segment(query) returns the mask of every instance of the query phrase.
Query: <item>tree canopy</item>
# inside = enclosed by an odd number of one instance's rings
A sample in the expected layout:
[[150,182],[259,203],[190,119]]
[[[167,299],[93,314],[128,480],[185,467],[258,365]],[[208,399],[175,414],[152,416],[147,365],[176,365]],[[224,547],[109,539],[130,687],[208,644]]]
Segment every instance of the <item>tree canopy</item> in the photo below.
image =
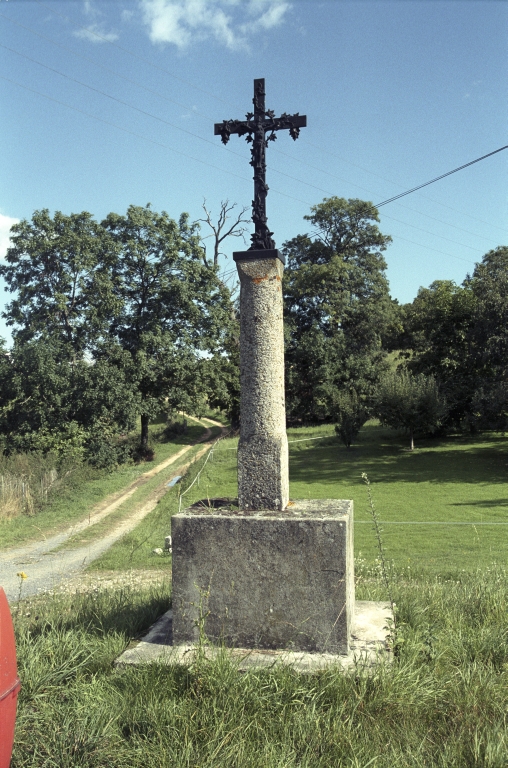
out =
[[460,287],[452,281],[436,281],[428,288],[421,288],[413,302],[403,308],[404,343],[410,355],[407,364],[408,370],[434,376],[449,405],[448,425],[454,428],[482,429],[486,428],[505,429],[508,421],[508,247],[502,246],[487,253]]
[[382,334],[390,320],[392,309],[385,272],[386,264],[382,254],[392,239],[381,233],[376,223],[380,220],[373,204],[361,200],[332,197],[313,207],[310,215],[304,218],[313,225],[313,233],[298,236],[284,244],[283,249],[287,262],[284,283],[286,334],[286,386],[289,417],[306,420],[331,419],[339,392],[353,389],[360,394],[370,392],[384,367],[385,354],[382,349]]
[[186,215],[181,216],[178,224],[163,211],[160,215],[149,208],[130,206],[125,217],[111,213],[102,224],[117,245],[116,258],[111,275],[114,310],[109,320],[108,339],[117,344],[131,356],[130,375],[140,395],[140,413],[142,424],[141,444],[147,444],[149,419],[165,407],[195,411],[206,398],[205,380],[202,374],[204,356],[223,349],[230,321],[229,291],[218,278],[216,266],[204,263],[197,227],[190,225]]
[[67,345],[79,356],[89,347],[91,335],[101,333],[104,312],[111,311],[111,290],[110,271],[115,258],[115,245],[105,229],[98,224],[88,212],[66,215],[58,211],[51,217],[47,209],[34,211],[31,222],[23,220],[11,227],[11,247],[7,250],[6,263],[0,265],[0,275],[4,277],[8,290],[17,295],[2,314],[8,325],[13,326],[13,336],[21,341],[36,339],[49,335]]
[[[222,351],[232,323],[230,293],[218,277],[217,267],[204,261],[197,224],[190,224],[186,213],[176,222],[164,212],[158,213],[147,207],[130,206],[125,216],[112,213],[99,225],[89,213],[50,216],[48,210],[34,212],[31,222],[23,221],[14,227],[13,245],[7,252],[7,263],[0,268],[9,289],[17,294],[3,315],[14,328],[15,347],[7,370],[15,390],[9,400],[10,426],[18,413],[16,430],[25,436],[48,425],[49,430],[73,420],[91,434],[131,425],[136,414],[141,417],[143,447],[147,445],[149,419],[163,409],[198,411],[206,399],[208,378],[204,375],[207,358]],[[17,405],[25,400],[31,404],[22,414]]]
[[433,377],[422,374],[413,375],[403,369],[384,375],[378,386],[374,402],[374,412],[382,423],[395,429],[403,429],[409,434],[410,450],[414,449],[414,433],[432,434],[440,427],[447,413],[447,407],[446,402],[439,392],[436,382]]

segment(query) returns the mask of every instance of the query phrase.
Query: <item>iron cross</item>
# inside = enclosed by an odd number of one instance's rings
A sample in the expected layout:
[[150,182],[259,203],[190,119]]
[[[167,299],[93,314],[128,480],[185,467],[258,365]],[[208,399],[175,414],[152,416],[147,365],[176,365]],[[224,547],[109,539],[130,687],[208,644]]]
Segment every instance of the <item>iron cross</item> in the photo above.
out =
[[254,79],[254,112],[246,113],[246,120],[229,120],[214,125],[214,135],[220,135],[223,143],[227,144],[231,134],[246,135],[246,140],[252,144],[250,162],[254,170],[254,199],[252,203],[252,217],[255,227],[255,232],[251,237],[252,243],[249,250],[258,250],[275,249],[275,244],[272,238],[273,233],[269,231],[267,224],[266,207],[266,196],[269,188],[266,183],[266,150],[269,141],[273,141],[277,138],[275,131],[283,129],[289,129],[290,135],[295,141],[298,137],[300,128],[306,126],[306,116],[302,116],[297,113],[291,116],[284,113],[276,119],[273,110],[265,110],[265,79]]

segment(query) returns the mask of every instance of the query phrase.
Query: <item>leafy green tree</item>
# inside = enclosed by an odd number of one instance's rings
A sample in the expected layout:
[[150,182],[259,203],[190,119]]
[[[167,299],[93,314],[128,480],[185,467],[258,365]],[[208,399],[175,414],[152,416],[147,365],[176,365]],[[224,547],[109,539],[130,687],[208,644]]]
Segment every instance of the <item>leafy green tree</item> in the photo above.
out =
[[48,210],[35,211],[31,222],[22,221],[13,228],[13,244],[0,271],[16,296],[3,315],[14,328],[15,345],[8,363],[0,366],[4,386],[0,404],[0,428],[8,435],[9,449],[48,450],[52,434],[55,440],[75,424],[84,452],[103,463],[119,431],[133,425],[136,414],[141,417],[141,443],[147,448],[149,420],[162,409],[200,411],[208,394],[210,357],[215,358],[214,381],[221,380],[221,357],[232,321],[230,295],[217,276],[217,267],[205,261],[199,239],[199,224],[190,225],[186,214],[177,223],[166,214],[131,205],[125,217],[112,213],[99,226],[88,213],[50,216]]
[[449,408],[448,423],[457,428],[461,425],[469,412],[472,398],[478,383],[476,370],[472,364],[473,350],[473,331],[477,309],[477,300],[469,285],[458,286],[452,281],[436,281],[428,288],[421,288],[412,304],[406,307],[406,342],[411,352],[407,368],[414,373],[421,373],[435,378],[448,403]]
[[392,308],[385,271],[386,263],[382,255],[392,238],[382,234],[376,224],[379,220],[377,211],[371,203],[332,197],[313,207],[310,215],[304,218],[312,224],[313,233],[299,236],[284,244],[283,249],[287,262],[284,280],[286,351],[286,393],[289,418],[310,421],[334,418],[333,407],[339,392],[354,389],[361,395],[371,392],[385,365],[385,354],[382,348],[382,335],[391,320]]
[[374,412],[383,424],[396,429],[403,429],[409,434],[410,450],[414,449],[414,433],[432,434],[439,428],[447,412],[447,407],[444,399],[440,394],[435,378],[421,374],[413,375],[406,371],[400,369],[395,372],[384,376],[379,383],[374,402]]
[[8,291],[16,293],[16,298],[8,305],[2,315],[13,328],[13,336],[24,342],[50,335],[55,339],[68,345],[79,358],[89,347],[93,336],[102,333],[104,313],[111,310],[112,297],[111,292],[110,269],[114,259],[114,244],[106,231],[86,212],[67,216],[57,211],[52,218],[47,209],[33,212],[32,221],[22,220],[11,228],[11,247],[7,250],[6,263],[0,265],[0,275],[4,277]]
[[446,424],[455,428],[468,427],[472,429],[505,429],[508,424],[508,247],[502,246],[487,253],[460,287],[451,281],[436,281],[428,288],[421,288],[413,303],[404,307],[404,344],[408,352],[408,368],[413,372],[434,376],[448,403],[449,411]]
[[89,361],[71,359],[68,345],[49,337],[25,342],[15,341],[12,351],[3,357],[4,364],[0,365],[0,433],[4,435],[3,447],[8,453],[35,451],[45,454],[51,452],[62,458],[86,459],[98,466],[111,467],[117,464],[125,453],[117,439],[118,431],[132,428],[136,411],[136,403],[133,399],[132,386],[107,359],[94,364]]
[[479,429],[493,429],[505,431],[508,427],[508,246],[502,246],[488,252],[476,266],[472,276],[466,279],[465,284],[472,292],[476,301],[476,308],[472,330],[472,354],[468,364],[474,369],[476,386],[472,399],[469,419],[473,427]]
[[177,223],[164,212],[159,214],[146,207],[130,206],[125,216],[110,214],[102,224],[116,244],[116,259],[111,275],[114,310],[109,321],[108,338],[130,357],[123,365],[139,396],[139,411],[141,418],[141,449],[147,448],[149,421],[164,408],[199,413],[207,398],[206,377],[207,357],[223,351],[231,320],[231,304],[228,290],[219,280],[216,267],[204,262],[198,226],[189,224],[187,215],[182,215]]
[[356,439],[362,427],[369,417],[369,411],[365,403],[358,395],[354,389],[349,392],[339,393],[338,400],[336,405],[337,421],[335,428],[336,432],[340,437],[345,446],[349,448]]

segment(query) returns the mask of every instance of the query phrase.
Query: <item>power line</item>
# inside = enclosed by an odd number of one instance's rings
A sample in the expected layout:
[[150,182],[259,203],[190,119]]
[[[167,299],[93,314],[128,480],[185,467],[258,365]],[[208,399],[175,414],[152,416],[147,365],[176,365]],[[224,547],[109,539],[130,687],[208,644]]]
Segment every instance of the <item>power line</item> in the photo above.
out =
[[51,13],[60,17],[75,27],[84,31],[130,55],[136,58],[154,68],[167,74],[174,79],[200,92],[205,94],[226,105],[231,106],[231,103],[226,101],[206,90],[199,87],[187,80],[176,75],[168,70],[153,63],[136,53],[128,49],[90,29],[82,25],[73,22],[71,18],[60,13],[39,0],[35,0],[39,5],[45,8]]
[[[41,66],[74,82],[90,89],[119,103],[124,106],[126,106],[145,115],[153,118],[181,131],[212,145],[212,146],[216,146],[215,142],[207,139],[170,122],[137,107],[113,96],[101,90],[87,84],[55,69],[26,55],[7,46],[2,45],[4,48],[21,56],[34,63],[36,63]],[[384,202],[379,204],[379,206],[383,205],[387,203],[395,200],[432,183],[446,176],[456,172],[483,159],[499,152],[508,147],[508,146],[501,148],[481,157],[447,173],[413,189],[395,196]],[[189,109],[185,105],[168,98],[157,92],[147,87],[142,84],[125,77],[122,75],[107,67],[105,67],[92,59],[88,57],[77,54],[77,55],[86,60],[90,61],[95,64],[101,68],[114,74],[124,79],[129,82],[134,84],[166,100],[174,103],[186,109]],[[481,252],[480,250],[468,245],[457,243],[449,238],[440,235],[436,235],[429,231],[411,224],[404,222],[394,218],[395,217],[386,216],[386,218],[391,219],[399,223],[404,224],[418,230],[423,232],[440,238],[456,244],[470,249],[475,250],[479,253]],[[326,194],[332,194],[330,192],[310,183],[279,170],[275,168],[271,167],[271,170],[295,181],[305,184]],[[200,162],[211,167],[218,168],[212,164],[193,157],[184,153],[174,149],[162,143],[153,141],[152,143],[157,144],[190,159]],[[48,38],[23,25],[19,24],[17,25],[32,32],[40,37],[49,41],[62,48],[66,50],[72,50]],[[122,130],[133,135],[146,139],[146,137],[131,131],[126,130],[118,126],[113,123],[108,123],[108,121],[100,120],[114,127]],[[64,106],[75,109],[75,108],[56,99],[52,99],[46,95],[32,89],[28,89],[44,97],[52,100]],[[272,190],[275,192],[289,198],[305,204],[306,205],[310,204],[293,196],[283,193],[278,190]],[[246,180],[245,177],[226,171],[221,166],[221,170],[228,173],[231,175],[241,179]],[[298,158],[296,158],[298,162],[302,162],[302,163],[319,171],[321,170],[304,161],[302,161]],[[421,245],[420,247],[428,248],[442,254],[446,255],[451,256],[451,254],[444,254],[444,252]],[[236,152],[228,148],[226,151],[229,151],[230,153],[240,157],[244,157]],[[96,119],[94,115],[84,112],[81,110],[76,110]],[[291,158],[291,156],[281,150],[275,150],[282,154]],[[21,87],[26,87],[21,85],[21,84],[11,80],[11,82]],[[473,236],[482,237],[474,233],[467,232]],[[104,38],[97,34],[98,37],[107,41],[108,42],[112,42]],[[196,112],[207,119],[212,119],[207,116]],[[448,226],[453,226],[455,225],[450,225],[445,222],[440,222]],[[9,17],[4,16],[4,14],[0,14],[9,20]],[[60,14],[59,15],[68,20],[68,17],[64,17]],[[456,227],[455,228],[460,230],[462,228]],[[333,177],[333,174],[327,174]],[[83,26],[79,28],[85,29]],[[116,46],[126,50],[120,46]],[[39,4],[44,5],[43,2]],[[7,80],[9,78],[2,78]],[[468,261],[463,259],[459,260]],[[18,22],[12,22],[16,24]],[[458,256],[453,258],[459,258]],[[424,216],[427,214],[423,214]],[[438,221],[438,219],[434,219]],[[147,140],[151,141],[150,139]]]
[[[0,47],[12,52],[60,76],[89,89],[137,112],[170,126],[170,127],[199,139],[217,148],[217,143],[204,137],[198,135],[173,123],[122,100],[102,90],[90,85],[37,60],[30,57],[25,54],[0,43]],[[240,157],[244,157],[228,148],[227,151]]]
[[422,244],[412,241],[397,234],[397,240],[402,240],[411,244],[419,247],[423,247],[428,250],[434,251],[436,253],[465,262],[470,264],[474,264],[478,263],[467,259],[450,254],[428,246],[422,246]]
[[[244,181],[252,181],[247,178],[216,165],[190,155],[161,142],[157,141],[137,132],[130,130],[71,105],[57,99],[2,75],[0,75],[0,78],[15,85],[72,110],[124,132],[153,144],[169,150],[186,158],[202,164]],[[298,202],[302,203],[308,207],[312,204],[307,202],[279,190],[271,188],[273,192]]]
[[[188,135],[199,139],[217,148],[217,143],[204,137],[198,135],[173,123],[122,100],[102,90],[88,84],[20,52],[0,43],[0,47],[7,50],[71,81],[89,89],[135,111],[152,118]],[[271,168],[272,171],[317,190],[325,194],[332,194],[331,192],[275,168]],[[423,232],[448,241],[453,243],[456,242],[440,235],[436,235],[429,231],[408,223],[402,222],[387,215],[386,218],[394,220],[405,225]],[[480,249],[459,243],[454,244],[482,253]],[[241,154],[230,149],[226,148],[229,153],[244,158]]]
[[[4,76],[0,74],[0,78],[26,90],[93,119],[131,135],[168,150],[186,158],[220,171],[227,174],[244,181],[251,181],[244,177],[196,157],[190,155],[161,142],[157,141],[137,132],[130,130],[66,103],[53,97]],[[430,247],[423,244],[412,241],[397,235],[397,239],[403,240],[419,247],[453,258],[472,264],[476,263]],[[278,190],[271,188],[273,192],[306,205],[306,207],[312,205],[306,201],[301,200]]]
[[[317,145],[310,142],[303,137],[300,141],[326,154],[361,170],[396,186],[400,186],[400,184],[391,180],[355,163]],[[465,214],[461,211],[447,204],[424,195],[421,196],[430,201],[461,215],[488,226],[497,228],[504,232],[508,231],[507,229],[491,222],[487,222],[484,220],[470,214]]]
[[[126,102],[102,90],[90,85],[37,60],[18,51],[0,43],[0,47],[5,49],[71,81],[89,89],[137,112],[170,126],[175,129],[209,144],[215,148],[219,147],[216,141],[208,139],[149,112]],[[319,187],[275,168],[271,168],[271,170],[290,179],[306,185],[326,194],[332,194]],[[224,148],[227,152],[243,159],[243,155],[228,148]]]
[[[307,166],[330,177],[359,188],[372,194],[372,192],[364,187],[340,177],[335,174],[320,168],[309,163],[296,156],[291,155],[277,148],[272,148],[272,151],[275,151],[291,159],[292,160]],[[465,233],[485,240],[489,240],[492,242],[498,242],[492,238],[486,238],[482,235],[477,234],[458,226],[432,216],[399,203],[400,207],[424,217],[445,225]],[[461,214],[467,216],[470,218],[475,218],[465,214]],[[312,144],[309,146],[316,146]],[[373,175],[378,176],[378,174],[374,174]],[[304,142],[308,144],[310,142]],[[339,156],[333,155],[333,156],[337,157]],[[356,166],[360,168],[362,166]]]
[[[213,98],[218,101],[228,105],[233,106],[231,103],[224,100],[218,97],[214,94],[206,90],[194,85],[193,83],[177,76],[168,70],[152,63],[149,60],[142,57],[130,50],[101,35],[95,31],[90,29],[86,27],[75,23],[69,17],[62,14],[52,9],[47,6],[40,0],[36,0],[40,5],[48,9],[53,14],[57,15],[77,28],[95,36],[96,38],[108,43],[125,52],[143,61],[153,67],[167,74],[177,80]],[[407,191],[394,196],[376,205],[376,207],[379,207],[394,201],[409,194],[433,183],[443,178],[467,167],[496,153],[508,148],[508,144],[507,146],[503,147],[466,164],[457,168],[419,186],[411,189]],[[117,73],[104,66],[99,64],[93,60],[80,54],[75,54],[77,55],[90,61],[100,67],[115,74],[120,77],[145,89],[150,92],[187,109],[189,108],[175,101],[168,98],[149,88],[148,87],[124,77],[124,76]],[[319,191],[325,192],[325,194],[332,194],[327,192],[316,186],[292,176],[291,175],[273,168],[270,169],[293,180],[295,180],[313,187]],[[386,179],[378,174],[376,174],[356,164],[349,161],[344,161],[349,163],[352,165],[368,172],[384,180],[389,181],[389,183],[395,184],[396,183]],[[338,159],[342,159],[337,155],[321,148],[309,142],[304,139],[303,142],[318,149],[331,156],[337,157]],[[317,171],[325,173],[331,176],[333,175],[326,171],[324,171],[298,158],[296,158],[297,161],[307,165]],[[64,46],[34,31],[27,27],[24,27],[25,29],[29,30],[55,44],[65,49],[70,50]],[[368,192],[369,190],[359,185],[349,181],[342,179],[337,176],[338,179],[344,181]],[[451,209],[449,210],[454,210],[459,213],[463,214],[452,207],[438,201],[433,201],[438,204]],[[468,217],[489,225],[490,226],[496,226],[497,228],[505,230],[497,225],[491,225],[467,214]],[[281,150],[280,150],[274,148],[275,151],[286,156],[291,157],[291,156]],[[462,229],[454,225],[449,224],[446,222],[440,222],[448,226],[458,229]],[[211,118],[195,111],[195,113],[201,116],[211,120]],[[477,237],[483,237],[477,234],[468,232],[468,234],[472,234]],[[185,130],[178,127],[178,126],[171,126],[181,130]],[[227,150],[234,154],[238,154],[231,150]],[[208,141],[202,137],[198,137],[205,141]],[[154,116],[152,116],[156,119],[161,119]],[[23,26],[25,25],[18,24],[18,26]],[[131,108],[137,109],[135,106]],[[422,214],[420,215],[426,216],[426,214]],[[81,84],[87,87],[86,84]],[[115,98],[110,96],[109,96],[109,98]],[[469,246],[462,246],[465,247],[471,247]],[[103,94],[107,96],[109,94]],[[190,134],[196,136],[196,134]],[[434,218],[429,216],[428,218]],[[3,16],[10,19],[9,17]],[[13,23],[18,23],[13,21]],[[461,230],[466,232],[466,230]],[[75,53],[77,52],[71,51]],[[490,241],[494,242],[493,240]]]
[[168,97],[142,83],[140,83],[102,64],[93,58],[84,55],[69,47],[64,45],[45,35],[12,19],[7,15],[0,13],[1,17],[9,21],[19,27],[28,31],[42,39],[82,59],[91,63],[97,67],[122,79],[157,96],[162,99],[202,117],[208,120],[212,120],[209,116],[202,113],[197,110]]
[[433,179],[418,186],[390,198],[376,205],[376,209],[380,207],[412,193],[424,187],[434,183],[444,178],[470,166],[504,150],[508,148],[508,144],[504,146],[452,170]]

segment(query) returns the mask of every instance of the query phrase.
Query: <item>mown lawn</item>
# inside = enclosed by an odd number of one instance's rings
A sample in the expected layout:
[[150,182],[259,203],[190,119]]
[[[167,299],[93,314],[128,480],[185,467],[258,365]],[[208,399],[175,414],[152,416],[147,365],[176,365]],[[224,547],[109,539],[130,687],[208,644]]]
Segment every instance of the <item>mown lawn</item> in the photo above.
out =
[[[290,455],[290,498],[353,498],[355,514],[355,553],[358,560],[373,562],[379,555],[373,531],[366,488],[361,473],[366,473],[370,481],[375,506],[383,527],[383,540],[387,559],[399,569],[425,570],[442,576],[463,570],[470,571],[496,563],[506,563],[508,556],[508,437],[492,434],[474,438],[453,437],[419,441],[414,452],[407,451],[404,437],[371,422],[361,431],[359,444],[347,450],[336,437],[332,426],[292,429],[288,431]],[[141,525],[90,566],[93,570],[149,566],[171,569],[171,557],[153,555],[152,549],[163,546],[164,537],[170,533],[170,518],[178,509],[200,499],[237,496],[236,438],[218,441],[204,469],[204,459],[192,467],[185,479],[167,494]],[[187,492],[197,473],[200,477]]]

